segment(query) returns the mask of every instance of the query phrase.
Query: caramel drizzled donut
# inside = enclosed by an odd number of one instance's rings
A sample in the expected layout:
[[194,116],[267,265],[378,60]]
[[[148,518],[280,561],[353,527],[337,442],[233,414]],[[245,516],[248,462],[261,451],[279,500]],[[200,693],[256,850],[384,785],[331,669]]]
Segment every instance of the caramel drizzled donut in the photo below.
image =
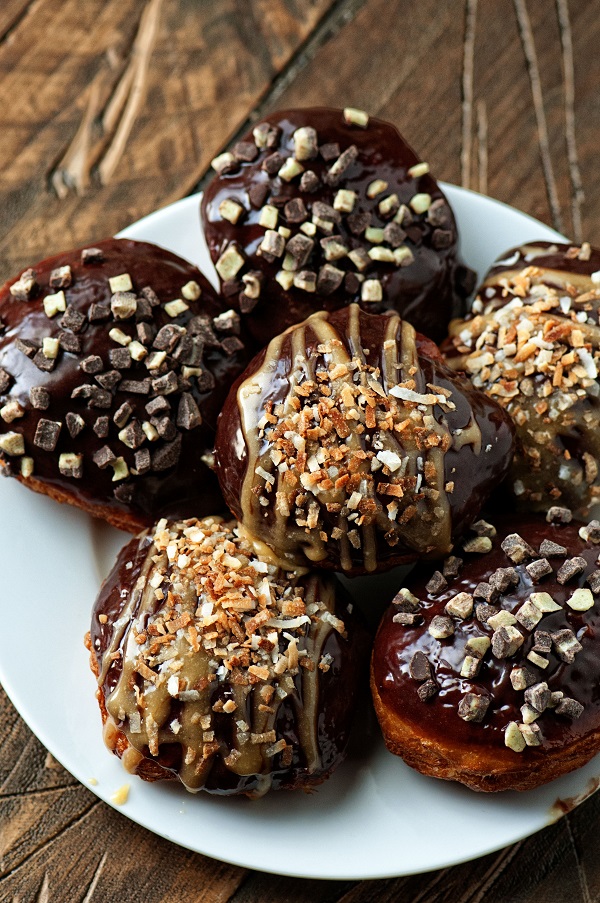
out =
[[[600,750],[600,708],[597,688],[600,671],[600,571],[598,567],[600,524],[595,522],[579,529],[572,524],[549,524],[542,518],[519,521],[505,517],[495,529],[484,522],[476,523],[481,554],[458,552],[437,572],[424,568],[410,577],[383,618],[372,652],[371,683],[376,710],[388,749],[424,774],[460,782],[476,790],[532,789],[582,765]],[[568,520],[567,509],[554,509],[549,515]]]
[[168,251],[146,243],[110,239],[94,247],[66,253],[42,262],[0,290],[0,462],[2,469],[35,490],[80,507],[124,529],[135,531],[164,514],[175,516],[201,515],[223,507],[216,479],[204,460],[213,445],[216,420],[228,388],[247,362],[237,313],[225,311],[210,285],[195,267]]
[[228,397],[217,429],[216,468],[226,502],[250,534],[267,544],[285,561],[359,573],[372,572],[425,557],[444,557],[453,541],[476,515],[488,494],[506,473],[512,451],[512,426],[500,407],[451,373],[444,365],[435,345],[394,314],[368,315],[355,304],[331,314],[320,312],[277,338],[249,366]]
[[202,207],[202,221],[210,252],[221,278],[224,293],[244,318],[261,347],[285,329],[321,309],[332,311],[355,301],[374,314],[394,308],[417,329],[433,338],[442,339],[451,316],[458,316],[471,289],[470,272],[457,263],[457,228],[451,208],[432,174],[391,124],[353,111],[315,108],[290,110],[273,114],[254,127],[230,152],[212,162],[218,173],[205,191]]
[[443,347],[450,367],[466,371],[476,386],[498,401],[513,418],[517,432],[517,449],[509,481],[519,504],[524,510],[544,510],[554,503],[570,507],[579,518],[587,518],[590,506],[600,501],[600,384],[598,378],[600,358],[600,252],[585,244],[580,247],[540,242],[511,250],[493,266],[479,290],[471,315],[465,320],[452,323],[450,340]]
[[92,667],[97,676],[105,742],[121,758],[126,769],[147,780],[178,779],[191,791],[258,796],[270,789],[309,787],[323,781],[342,759],[365,662],[365,633],[341,598],[341,589],[334,581],[314,575],[294,576],[258,555],[234,522],[225,523],[216,517],[175,523],[160,522],[153,533],[131,541],[124,549],[102,589],[94,609],[91,632]]

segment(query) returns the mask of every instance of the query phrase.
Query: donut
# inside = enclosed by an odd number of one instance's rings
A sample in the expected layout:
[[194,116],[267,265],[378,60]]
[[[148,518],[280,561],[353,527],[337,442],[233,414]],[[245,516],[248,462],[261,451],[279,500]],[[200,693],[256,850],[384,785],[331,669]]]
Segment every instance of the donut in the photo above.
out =
[[513,445],[513,429],[509,417],[498,405],[447,369],[436,346],[393,312],[377,315],[363,312],[356,303],[332,313],[319,312],[277,338],[255,358],[231,390],[218,421],[214,464],[227,505],[251,535],[270,546],[284,562],[345,571],[350,574],[372,573],[424,557],[440,558],[449,553],[454,539],[468,526],[509,467]]
[[96,601],[88,641],[107,747],[120,757],[126,770],[148,781],[180,780],[188,790],[230,795],[261,796],[270,789],[309,789],[327,778],[343,758],[359,687],[366,679],[368,648],[365,629],[351,610],[335,580],[308,573],[289,573],[256,549],[236,523],[211,517],[177,522],[160,521],[152,531],[130,541],[119,556]]
[[0,468],[34,490],[77,506],[131,533],[153,524],[162,514],[174,517],[201,516],[224,508],[216,480],[209,466],[217,417],[229,387],[250,359],[240,333],[239,314],[225,307],[201,273],[192,265],[164,249],[138,241],[110,239],[88,248],[57,255],[23,272],[0,289]]
[[513,418],[517,433],[517,447],[509,482],[520,509],[541,512],[556,504],[570,508],[580,520],[590,517],[590,506],[600,502],[600,383],[598,379],[600,356],[600,252],[586,243],[580,246],[540,242],[511,250],[495,263],[482,283],[468,319],[454,322],[443,348],[450,368],[466,371],[475,386],[499,402]]
[[432,174],[392,125],[355,110],[311,108],[276,112],[257,125],[230,151],[212,161],[217,173],[204,192],[201,214],[206,239],[226,296],[243,317],[261,347],[285,329],[321,309],[332,311],[356,301],[373,314],[394,308],[417,329],[436,340],[445,336],[448,321],[464,309],[464,298],[473,290],[472,273],[457,261],[458,233],[452,209]]
[[[569,522],[569,512],[557,506],[547,512],[553,523],[538,515],[515,521],[514,516],[500,518],[496,527],[482,520],[474,523],[476,534],[437,571],[423,566],[403,586],[384,615],[372,650],[371,683],[375,707],[387,748],[423,774],[459,782],[477,791],[525,790],[535,788],[584,764],[600,750],[600,702],[597,689],[600,673],[600,572],[598,568],[600,525],[596,520],[583,528]],[[472,551],[479,540],[479,553]]]

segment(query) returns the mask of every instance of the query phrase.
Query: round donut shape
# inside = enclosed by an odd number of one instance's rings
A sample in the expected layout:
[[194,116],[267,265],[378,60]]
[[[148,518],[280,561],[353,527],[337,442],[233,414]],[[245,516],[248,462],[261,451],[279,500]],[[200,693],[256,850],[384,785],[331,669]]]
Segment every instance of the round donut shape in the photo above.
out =
[[91,248],[67,252],[40,263],[9,282],[0,290],[0,462],[4,470],[32,489],[77,506],[132,533],[164,514],[176,516],[201,515],[223,507],[217,482],[206,461],[213,444],[216,420],[229,387],[248,361],[237,313],[226,310],[203,275],[192,265],[155,245],[127,240],[108,239]]
[[371,573],[426,557],[437,558],[447,555],[455,538],[470,524],[493,488],[504,478],[512,455],[513,430],[509,416],[495,403],[446,368],[436,346],[393,313],[372,316],[355,304],[330,314],[320,312],[277,338],[255,358],[230,392],[217,426],[216,471],[228,506],[249,532],[286,561],[358,574]]
[[600,383],[598,379],[600,360],[600,251],[585,243],[581,246],[538,242],[507,251],[492,267],[480,287],[470,316],[452,323],[449,340],[442,346],[450,367],[467,372],[474,385],[498,401],[513,418],[517,433],[517,448],[508,482],[521,511],[543,511],[555,503],[569,507],[579,519],[588,519],[592,506],[600,501]]
[[321,309],[332,311],[356,301],[374,314],[394,308],[418,330],[439,341],[445,334],[449,319],[463,312],[465,296],[472,290],[471,272],[457,262],[457,227],[449,203],[428,168],[390,123],[329,108],[309,108],[276,112],[254,127],[232,150],[213,161],[218,172],[204,192],[202,221],[209,248],[221,279],[223,292],[243,315],[250,331],[261,347],[285,329]]
[[[599,669],[599,609],[600,573],[597,562],[600,542],[600,524],[579,528],[572,524],[549,523],[543,518],[517,519],[504,517],[495,528],[481,520],[475,526],[479,535],[471,540],[489,552],[458,551],[436,572],[425,566],[409,578],[382,619],[372,652],[371,685],[376,711],[388,749],[425,775],[460,782],[478,791],[530,790],[586,763],[600,748],[600,710],[597,692]],[[567,509],[555,509],[550,516],[569,518]]]
[[343,758],[358,693],[366,677],[367,642],[365,629],[351,612],[336,581],[313,574],[292,574],[258,553],[235,523],[225,523],[216,517],[175,523],[160,522],[153,533],[131,541],[122,552],[96,600],[88,642],[92,668],[98,679],[98,695],[106,745],[121,758],[126,769],[146,780],[180,779],[188,790],[230,795],[260,796],[270,789],[310,788],[326,779]]

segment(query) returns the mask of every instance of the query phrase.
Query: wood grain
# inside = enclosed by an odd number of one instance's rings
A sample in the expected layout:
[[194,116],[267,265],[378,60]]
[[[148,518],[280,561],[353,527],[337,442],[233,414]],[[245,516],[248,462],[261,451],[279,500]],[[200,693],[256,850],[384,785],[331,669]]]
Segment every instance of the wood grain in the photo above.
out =
[[[396,0],[120,0],[4,0],[0,7],[0,277],[57,250],[110,234],[140,216],[191,191],[206,172],[210,159],[260,115],[277,107],[321,103],[358,106],[393,120],[441,178],[481,189],[550,223],[559,212],[568,231],[600,244],[600,181],[597,177],[597,151],[600,132],[600,0],[463,0],[422,0],[418,5]],[[473,862],[421,876],[368,882],[303,881],[246,871],[195,855],[159,839],[103,804],[59,766],[30,733],[0,689],[0,903],[98,903],[193,901],[252,903],[586,903],[600,899],[600,794],[536,836]],[[533,47],[539,81],[530,78]],[[523,42],[523,14],[530,26]]]
[[7,39],[0,42],[0,279],[22,266],[65,248],[110,235],[137,218],[190,192],[215,154],[243,120],[331,4],[332,0],[218,0],[171,0],[165,3],[140,0],[35,0],[23,16],[24,5],[11,0],[0,16],[0,28],[10,29]]
[[[439,177],[460,184],[463,154],[463,70],[466,17],[457,4],[424,0],[410,14],[402,0],[369,0],[348,25],[322,47],[282,94],[273,99],[276,106],[291,106],[323,102],[338,106],[351,103],[394,121]],[[474,30],[473,101],[484,100],[487,113],[488,193],[550,224],[552,217],[540,154],[540,144],[530,82],[513,0],[478,0]],[[600,106],[597,93],[600,66],[596,49],[600,36],[600,5],[596,1],[569,3],[574,59],[573,100],[576,146],[586,200],[581,206],[583,236],[600,243],[600,185],[597,177],[597,137],[600,132]],[[568,234],[572,230],[571,189],[565,132],[565,100],[559,19],[554,5],[528,1],[526,6],[536,50],[550,153],[560,211]],[[470,184],[478,185],[477,155],[469,152]]]

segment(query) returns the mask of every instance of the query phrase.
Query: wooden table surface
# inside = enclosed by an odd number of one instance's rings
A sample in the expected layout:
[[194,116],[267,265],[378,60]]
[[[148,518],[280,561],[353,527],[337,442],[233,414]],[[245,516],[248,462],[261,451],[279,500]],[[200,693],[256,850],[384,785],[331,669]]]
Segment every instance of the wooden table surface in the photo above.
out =
[[[280,107],[312,104],[353,105],[394,121],[438,177],[485,192],[561,229],[574,239],[600,244],[600,182],[597,163],[600,134],[600,0],[326,0],[2,0],[0,7],[0,275],[2,279],[45,256],[110,235],[146,213],[186,195],[203,183],[210,160],[262,113]],[[590,903],[600,897],[600,796],[596,796],[540,834],[496,854],[454,868],[415,877],[361,883],[312,881],[276,877],[229,866],[168,844],[106,806],[61,768],[28,730],[0,688],[0,901],[133,903],[139,901],[270,903],[405,901]]]

